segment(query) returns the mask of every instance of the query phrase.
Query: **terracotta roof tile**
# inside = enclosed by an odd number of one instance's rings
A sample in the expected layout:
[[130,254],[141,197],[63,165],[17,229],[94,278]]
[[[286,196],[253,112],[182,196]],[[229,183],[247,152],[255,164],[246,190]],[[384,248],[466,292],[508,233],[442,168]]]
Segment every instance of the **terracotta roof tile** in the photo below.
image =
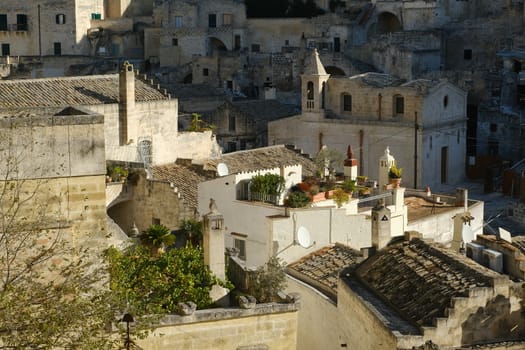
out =
[[198,184],[207,179],[206,177],[189,168],[188,167],[176,164],[169,164],[167,165],[156,166],[152,168],[153,176],[154,180],[167,181],[173,184],[177,189],[188,206],[196,209],[198,206]]
[[222,158],[209,160],[205,167],[209,169],[216,169],[218,163],[225,163],[228,167],[230,174],[255,171],[267,169],[277,168],[281,166],[302,164],[302,177],[315,175],[316,167],[314,162],[305,155],[295,150],[283,145],[278,145],[224,154],[223,153]]
[[[12,80],[0,81],[0,108],[41,107],[46,107],[108,104],[117,103],[119,99],[119,83],[117,74],[104,75],[73,77],[63,77],[39,79],[17,80]],[[139,79],[135,79],[135,83],[136,101],[143,101],[162,100],[169,99],[161,91]]]
[[455,297],[468,297],[470,288],[479,287],[492,287],[493,279],[499,275],[476,264],[463,256],[459,255],[433,244],[428,244],[418,239],[407,241],[387,247],[368,259],[355,270],[355,276],[390,306],[399,312],[403,317],[414,325],[423,326],[432,326],[434,318],[445,317],[446,309],[451,306],[451,300]]
[[359,252],[340,244],[333,246],[323,248],[304,257],[300,260],[287,266],[287,272],[291,275],[309,284],[325,293],[331,298],[335,300],[337,295],[337,285],[339,278],[339,273],[346,267],[355,265],[364,259]]

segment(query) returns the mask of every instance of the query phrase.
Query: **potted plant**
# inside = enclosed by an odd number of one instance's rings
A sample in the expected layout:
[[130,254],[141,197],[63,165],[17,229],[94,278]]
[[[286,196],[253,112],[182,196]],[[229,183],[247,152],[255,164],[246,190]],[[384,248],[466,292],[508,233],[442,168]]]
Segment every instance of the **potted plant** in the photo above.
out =
[[338,188],[334,190],[332,194],[331,199],[333,199],[336,204],[338,208],[341,208],[342,204],[348,202],[350,198],[348,193],[346,192],[341,188]]
[[356,181],[349,178],[345,180],[344,180],[341,186],[342,189],[346,192],[350,194],[357,190],[357,188]]
[[395,164],[390,167],[388,175],[389,177],[390,185],[391,183],[394,188],[400,187],[399,186],[401,182],[402,174],[403,169],[398,167]]
[[282,176],[275,174],[268,173],[260,176],[260,174],[253,176],[249,187],[251,199],[266,202],[277,204],[279,199],[279,197],[285,188],[285,180]]

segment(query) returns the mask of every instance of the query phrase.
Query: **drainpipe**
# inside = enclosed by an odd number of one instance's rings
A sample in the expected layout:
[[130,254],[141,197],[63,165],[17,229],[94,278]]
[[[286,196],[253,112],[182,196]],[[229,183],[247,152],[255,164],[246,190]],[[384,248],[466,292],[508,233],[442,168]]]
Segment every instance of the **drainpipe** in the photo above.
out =
[[359,130],[359,175],[363,175],[363,162],[364,164],[363,157],[363,148],[364,136],[364,132],[361,128],[361,130]]
[[323,145],[323,136],[324,136],[322,132],[320,132],[318,136],[319,138],[319,150],[321,150]]
[[377,112],[378,120],[381,121],[382,115],[381,116],[382,110],[382,95],[380,92],[378,95],[378,108]]
[[417,110],[415,113],[414,135],[414,189],[417,189],[417,180],[418,170],[417,172],[418,158],[418,119]]
[[42,47],[41,28],[41,8],[40,3],[37,7],[38,26],[38,35],[39,51],[39,55],[41,58],[42,54]]

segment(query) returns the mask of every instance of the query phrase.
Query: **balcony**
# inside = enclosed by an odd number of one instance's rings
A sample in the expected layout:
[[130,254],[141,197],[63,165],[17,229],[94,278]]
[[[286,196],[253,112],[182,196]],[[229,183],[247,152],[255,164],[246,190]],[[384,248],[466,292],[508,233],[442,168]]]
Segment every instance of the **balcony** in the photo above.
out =
[[28,31],[28,24],[26,23],[19,23],[15,24],[10,24],[9,26],[9,30],[12,31]]

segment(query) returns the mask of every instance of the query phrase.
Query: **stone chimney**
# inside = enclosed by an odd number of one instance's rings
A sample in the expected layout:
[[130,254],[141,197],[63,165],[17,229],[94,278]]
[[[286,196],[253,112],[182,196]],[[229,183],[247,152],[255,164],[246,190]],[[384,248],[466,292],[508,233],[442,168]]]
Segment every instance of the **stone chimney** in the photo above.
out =
[[468,189],[462,188],[457,188],[456,190],[455,207],[459,207],[463,206],[465,213],[468,209]]
[[129,139],[128,134],[128,124],[135,112],[135,73],[133,69],[133,65],[126,61],[122,66],[119,75],[119,115],[118,120],[119,140],[120,146],[128,144]]
[[204,261],[206,265],[210,268],[211,272],[221,280],[225,280],[225,255],[224,232],[224,219],[222,214],[218,211],[214,200],[210,198],[210,212],[203,216],[203,239]]
[[389,243],[391,239],[391,211],[386,207],[381,200],[372,210],[372,222],[371,220],[372,228],[372,246],[377,250],[381,249]]
[[349,145],[347,149],[347,159],[345,159],[344,164],[344,174],[345,178],[350,178],[350,179],[355,181],[357,177],[358,172],[357,159],[354,158],[354,154],[353,149],[351,145]]
[[378,184],[380,189],[383,189],[385,185],[389,184],[389,180],[388,175],[390,169],[395,163],[395,159],[394,157],[390,155],[389,147],[387,146],[385,150],[384,155],[380,158],[379,163],[379,182]]

